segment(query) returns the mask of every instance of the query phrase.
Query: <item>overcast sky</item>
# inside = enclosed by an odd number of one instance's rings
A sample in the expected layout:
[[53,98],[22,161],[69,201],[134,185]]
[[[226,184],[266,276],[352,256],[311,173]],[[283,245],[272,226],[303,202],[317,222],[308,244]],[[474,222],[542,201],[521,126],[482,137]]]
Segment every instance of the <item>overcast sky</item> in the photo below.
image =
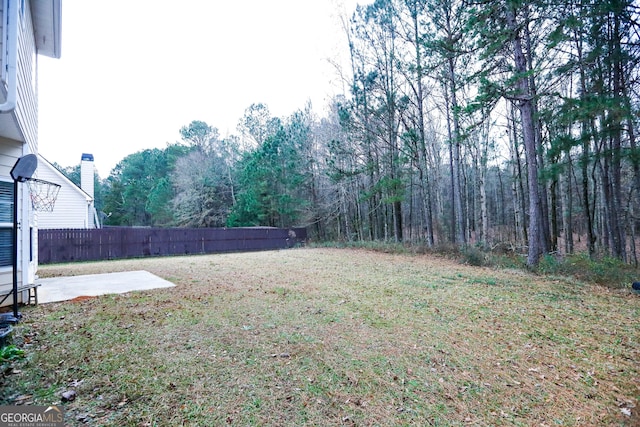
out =
[[317,114],[322,114],[330,96],[344,91],[330,60],[347,49],[346,37],[340,25],[339,16],[345,13],[350,16],[357,0],[236,0],[232,1],[186,0],[128,0],[106,1],[64,0],[62,14],[62,58],[57,60],[39,56],[39,151],[48,160],[66,166],[78,165],[82,153],[93,153],[100,177],[106,178],[115,164],[128,155],[147,148],[161,148],[180,139],[179,129],[193,120],[201,120],[219,129],[222,135],[236,133],[236,124],[250,104],[261,102],[267,104],[273,116],[284,117],[303,107],[310,99]]

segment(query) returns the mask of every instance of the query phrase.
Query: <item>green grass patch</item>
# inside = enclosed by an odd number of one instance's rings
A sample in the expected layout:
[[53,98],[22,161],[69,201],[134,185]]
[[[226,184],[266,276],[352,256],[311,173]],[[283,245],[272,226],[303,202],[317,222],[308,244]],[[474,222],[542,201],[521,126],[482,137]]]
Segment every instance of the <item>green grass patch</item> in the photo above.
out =
[[12,362],[23,358],[25,354],[24,350],[21,349],[12,344],[0,347],[0,364]]

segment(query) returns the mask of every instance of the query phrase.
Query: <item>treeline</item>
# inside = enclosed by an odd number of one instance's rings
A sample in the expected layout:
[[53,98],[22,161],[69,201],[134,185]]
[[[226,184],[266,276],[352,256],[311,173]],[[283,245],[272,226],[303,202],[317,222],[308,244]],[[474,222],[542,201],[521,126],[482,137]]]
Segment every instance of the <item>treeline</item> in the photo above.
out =
[[127,156],[101,184],[108,225],[200,226],[303,225],[318,239],[419,241],[431,247],[446,244],[509,248],[527,254],[528,265],[536,265],[542,253],[586,251],[592,256],[607,255],[637,264],[636,244],[639,218],[640,156],[635,136],[639,117],[639,9],[633,1],[619,0],[522,1],[380,0],[357,8],[352,17],[343,21],[350,54],[349,67],[340,71],[351,91],[334,99],[324,117],[315,116],[310,106],[285,118],[273,118],[264,104],[251,105],[241,120],[238,136],[221,138],[216,129],[197,120],[180,130],[183,142]]

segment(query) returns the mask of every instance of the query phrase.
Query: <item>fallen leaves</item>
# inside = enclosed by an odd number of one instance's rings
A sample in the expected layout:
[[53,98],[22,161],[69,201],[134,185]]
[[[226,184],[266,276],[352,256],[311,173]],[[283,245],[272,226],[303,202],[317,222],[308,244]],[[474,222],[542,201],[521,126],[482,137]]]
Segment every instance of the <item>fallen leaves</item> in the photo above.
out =
[[[629,314],[638,311],[637,301],[623,299],[614,293],[587,292],[578,284],[553,283],[538,276],[490,270],[496,285],[486,286],[486,272],[426,256],[392,256],[369,252],[307,249],[297,251],[136,260],[132,264],[173,280],[177,288],[118,297],[104,297],[82,304],[53,305],[31,311],[31,328],[40,334],[28,340],[37,343],[29,369],[21,366],[20,382],[45,390],[74,390],[80,395],[67,405],[75,410],[70,423],[95,423],[93,404],[108,411],[110,425],[177,425],[187,419],[193,425],[302,425],[434,425],[443,420],[456,425],[556,425],[556,421],[571,425],[608,425],[636,419],[637,371],[637,326],[629,325]],[[133,420],[125,417],[153,410],[153,419]],[[109,267],[125,268],[128,261],[109,263]],[[31,371],[46,372],[47,379],[38,379]],[[86,381],[81,385],[67,380],[78,376]],[[69,270],[90,268],[84,264],[68,266]],[[424,286],[422,277],[429,277],[434,286]],[[26,389],[16,389],[13,394],[26,393]]]

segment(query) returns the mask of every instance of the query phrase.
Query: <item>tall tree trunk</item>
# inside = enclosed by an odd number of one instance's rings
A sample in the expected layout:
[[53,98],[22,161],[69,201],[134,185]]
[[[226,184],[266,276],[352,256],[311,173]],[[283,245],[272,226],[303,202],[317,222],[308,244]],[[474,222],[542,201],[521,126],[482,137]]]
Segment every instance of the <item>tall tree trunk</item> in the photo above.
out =
[[457,116],[457,100],[453,90],[454,84],[451,80],[453,72],[450,65],[447,78],[445,100],[447,115],[447,127],[449,142],[449,168],[451,191],[450,221],[451,226],[450,233],[450,242],[461,245],[466,243],[462,200],[460,156],[460,151],[459,124]]
[[[620,22],[620,16],[623,10],[615,10],[612,17],[613,21],[613,27],[611,31],[612,56],[613,100],[613,107],[609,114],[612,116],[609,118],[612,134],[611,142],[612,158],[612,173],[613,207],[614,211],[612,213],[615,217],[615,229],[613,230],[614,240],[614,256],[626,262],[626,243],[624,222],[624,205],[622,193],[621,164],[622,152],[621,154],[622,140],[623,114],[624,109],[623,102],[623,58],[621,45]],[[622,6],[621,2],[615,2],[615,8]]]
[[582,156],[580,162],[582,174],[582,196],[587,229],[587,236],[588,242],[587,242],[589,254],[592,259],[595,255],[595,245],[596,239],[593,224],[593,211],[595,208],[595,202],[593,208],[590,202],[589,187],[589,174],[588,170],[589,164],[590,142],[587,134],[586,136],[585,134],[583,143]]
[[542,211],[539,192],[538,177],[537,150],[535,133],[533,95],[531,91],[528,78],[526,77],[528,70],[526,58],[523,51],[521,38],[516,21],[515,12],[509,4],[506,9],[507,25],[513,35],[511,42],[514,55],[515,71],[517,78],[516,85],[518,92],[517,105],[521,116],[525,156],[527,163],[529,202],[529,211],[528,248],[527,265],[531,267],[537,266],[544,246],[541,242],[542,234]]
[[509,108],[510,113],[511,131],[509,134],[512,140],[510,145],[514,148],[512,157],[514,166],[514,185],[515,189],[514,193],[515,197],[514,203],[514,207],[516,226],[515,234],[517,243],[525,244],[528,240],[528,223],[526,213],[526,194],[523,182],[526,178],[524,175],[520,154],[520,150],[518,142],[518,134],[516,128],[515,108]]
[[560,178],[560,190],[562,197],[562,217],[564,236],[564,249],[566,254],[572,254],[574,250],[573,231],[573,194],[571,176],[571,172],[573,168],[570,153],[565,153],[565,157],[568,167],[565,179]]
[[450,87],[451,109],[450,113],[453,126],[453,135],[450,134],[450,143],[453,147],[452,178],[453,218],[455,243],[461,245],[466,243],[465,224],[464,212],[462,205],[461,164],[461,134],[459,120],[459,108],[457,98],[457,87],[454,62],[454,58],[448,57],[448,82]]
[[[581,178],[582,188],[582,199],[587,231],[587,245],[590,258],[594,257],[596,253],[595,246],[596,240],[593,217],[595,210],[595,201],[591,205],[589,191],[589,174],[588,170],[590,161],[591,143],[590,120],[587,118],[583,118],[581,124],[582,155],[579,162],[582,176]],[[580,81],[580,97],[582,102],[587,103],[586,97],[588,93],[586,71],[584,62],[582,40],[576,31],[574,34],[574,40],[579,67]]]
[[487,173],[486,168],[486,162],[485,164],[481,164],[479,174],[479,185],[480,207],[481,236],[481,244],[485,249],[489,247],[489,227],[487,207],[486,180]]
[[[507,224],[506,209],[506,200],[502,175],[502,168],[498,166],[497,170],[499,185],[499,197],[500,215],[500,219],[499,223],[501,226],[501,228],[506,228]],[[504,240],[505,239],[503,235],[501,235],[500,240]]]
[[450,221],[449,238],[450,243],[455,244],[456,242],[456,223],[457,225],[456,216],[457,210],[456,205],[455,184],[455,173],[454,152],[452,138],[451,123],[449,115],[449,109],[448,96],[445,94],[447,107],[447,126],[449,137],[448,151],[449,155],[450,195],[450,212],[449,219]]
[[[546,182],[538,180],[541,213],[540,218],[540,223],[542,235],[540,241],[542,253],[549,252],[553,246],[557,246],[557,241],[554,245],[550,228],[549,220],[555,221],[550,212],[548,191]],[[533,121],[534,125],[535,144],[537,155],[538,168],[542,170],[544,167],[544,157],[542,147],[542,127],[541,120],[538,113],[536,80],[534,73],[529,73],[528,81],[530,94]],[[533,70],[533,55],[534,49],[532,45],[529,21],[529,8],[525,5],[526,22],[523,26],[524,38],[526,45],[526,55],[527,70]]]
[[480,153],[479,158],[479,163],[478,182],[480,202],[480,209],[481,241],[483,247],[488,249],[491,242],[491,236],[489,236],[489,215],[487,205],[487,194],[486,190],[488,155],[490,135],[490,124],[488,114],[484,114],[483,120],[484,120],[483,132],[480,136],[479,149]]
[[409,4],[410,8],[411,16],[413,42],[415,47],[416,75],[416,80],[414,85],[417,99],[416,104],[418,112],[417,122],[418,128],[418,145],[417,149],[419,178],[421,189],[422,208],[424,221],[424,229],[428,246],[433,248],[434,242],[433,221],[430,182],[428,174],[428,167],[424,117],[425,113],[424,108],[424,87],[423,80],[424,76],[421,46],[422,46],[419,28],[419,14],[417,9],[418,1],[414,1]]

